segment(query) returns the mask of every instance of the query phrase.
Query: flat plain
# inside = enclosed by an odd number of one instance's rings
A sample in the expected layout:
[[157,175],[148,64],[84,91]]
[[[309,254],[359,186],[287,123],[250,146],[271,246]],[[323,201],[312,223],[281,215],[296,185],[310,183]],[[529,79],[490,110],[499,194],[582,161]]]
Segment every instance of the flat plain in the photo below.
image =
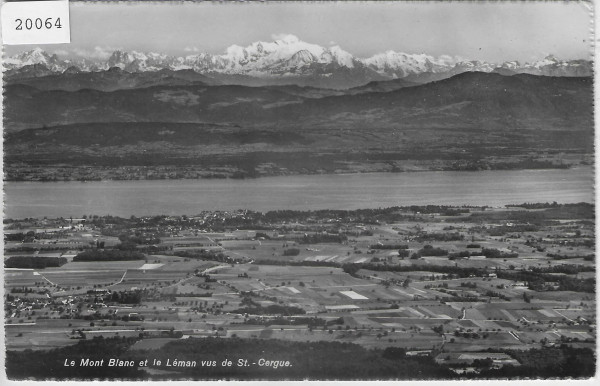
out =
[[[347,342],[371,349],[400,348],[429,355],[490,352],[499,353],[556,347],[595,348],[595,279],[593,206],[586,204],[553,204],[500,207],[410,207],[355,211],[208,212],[194,216],[161,216],[125,219],[96,216],[81,219],[5,220],[7,238],[5,262],[6,316],[6,346],[9,351],[58,348],[99,337],[129,337],[137,340],[130,350],[158,350],[170,342],[189,338],[262,339],[296,342]],[[82,250],[100,255],[117,250],[142,253],[140,259],[124,261],[81,261]],[[472,365],[474,358],[457,362],[454,358],[435,362],[458,371]],[[96,235],[85,246],[69,249],[62,247],[83,234]],[[22,268],[24,261],[58,260],[58,266]]]

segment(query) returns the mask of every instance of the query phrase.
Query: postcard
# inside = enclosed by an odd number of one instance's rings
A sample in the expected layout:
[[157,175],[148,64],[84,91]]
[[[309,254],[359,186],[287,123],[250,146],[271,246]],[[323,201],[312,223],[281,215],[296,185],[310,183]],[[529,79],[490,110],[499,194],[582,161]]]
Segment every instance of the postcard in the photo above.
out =
[[[592,379],[596,370],[596,311],[594,126],[592,4],[581,1],[559,2],[139,2],[70,2],[67,14],[17,14],[3,25],[21,38],[3,45],[4,215],[4,366],[9,381],[180,381],[356,381]],[[42,35],[65,44],[34,43]]]

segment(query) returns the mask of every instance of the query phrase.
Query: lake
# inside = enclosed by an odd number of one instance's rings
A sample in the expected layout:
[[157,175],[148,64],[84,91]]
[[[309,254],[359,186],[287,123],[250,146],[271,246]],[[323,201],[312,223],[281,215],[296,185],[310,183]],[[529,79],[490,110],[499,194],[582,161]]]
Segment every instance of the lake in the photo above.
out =
[[205,210],[222,210],[245,209],[264,211],[279,209],[309,210],[320,209],[352,209],[427,204],[501,206],[526,202],[557,202],[561,203],[594,202],[593,178],[594,174],[592,167],[579,167],[574,169],[461,172],[433,172],[385,173],[265,177],[257,179],[237,180],[173,180],[139,181],[61,182],[48,183],[32,182],[5,182],[5,218],[80,216],[85,214],[114,215],[123,217],[162,214],[195,214]]

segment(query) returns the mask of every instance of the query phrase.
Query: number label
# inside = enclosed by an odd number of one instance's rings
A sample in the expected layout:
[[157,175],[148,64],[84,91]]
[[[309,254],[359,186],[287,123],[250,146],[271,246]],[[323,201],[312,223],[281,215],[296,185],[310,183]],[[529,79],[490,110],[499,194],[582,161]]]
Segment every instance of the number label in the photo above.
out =
[[[25,19],[25,28],[28,30],[34,29],[40,30],[44,28],[48,30],[55,28],[59,29],[62,28],[60,17],[53,20],[53,18],[47,18],[44,22],[40,17],[33,20],[29,18]],[[16,24],[15,30],[23,30],[23,20],[18,18],[14,20]]]
[[39,1],[5,2],[2,6],[1,23],[3,44],[47,44],[70,43],[69,2],[65,0],[58,1]]

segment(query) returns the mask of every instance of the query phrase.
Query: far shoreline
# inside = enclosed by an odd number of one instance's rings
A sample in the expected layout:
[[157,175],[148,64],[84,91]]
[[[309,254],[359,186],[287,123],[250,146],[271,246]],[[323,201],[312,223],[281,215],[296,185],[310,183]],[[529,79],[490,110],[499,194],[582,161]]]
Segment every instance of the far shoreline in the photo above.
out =
[[231,180],[235,181],[246,180],[256,180],[272,178],[285,177],[330,176],[345,176],[387,174],[393,175],[431,172],[431,173],[450,172],[466,172],[470,173],[487,172],[528,171],[559,170],[574,170],[588,167],[594,169],[595,165],[591,164],[580,164],[572,165],[567,164],[563,165],[555,165],[551,167],[525,168],[498,168],[480,169],[458,168],[433,168],[394,170],[344,171],[335,172],[293,173],[245,175],[236,176],[228,175],[222,175],[216,176],[212,175],[192,177],[140,178],[109,178],[85,179],[3,179],[3,183],[49,183],[72,182],[80,182],[84,183],[93,182],[97,182],[142,181],[182,181],[205,180]]

